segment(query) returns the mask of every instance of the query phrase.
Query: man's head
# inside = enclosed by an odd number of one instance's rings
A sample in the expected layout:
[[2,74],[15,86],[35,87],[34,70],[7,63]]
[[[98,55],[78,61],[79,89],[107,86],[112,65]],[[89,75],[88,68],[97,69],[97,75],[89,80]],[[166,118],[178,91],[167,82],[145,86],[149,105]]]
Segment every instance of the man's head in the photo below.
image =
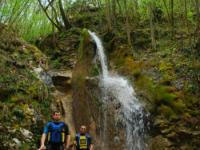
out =
[[61,119],[61,115],[60,111],[54,111],[52,115],[53,120],[58,121]]
[[80,129],[80,133],[83,134],[85,134],[87,130],[86,126],[85,125],[81,125]]

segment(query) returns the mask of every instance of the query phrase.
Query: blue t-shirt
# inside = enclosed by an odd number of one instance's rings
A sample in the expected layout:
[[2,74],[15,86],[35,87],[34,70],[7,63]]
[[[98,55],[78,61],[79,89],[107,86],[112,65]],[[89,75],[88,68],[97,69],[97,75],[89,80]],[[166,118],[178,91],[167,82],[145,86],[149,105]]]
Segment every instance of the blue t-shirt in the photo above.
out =
[[48,122],[45,126],[43,132],[44,134],[48,135],[48,142],[57,143],[61,143],[65,141],[63,138],[62,133],[64,133],[64,139],[66,135],[69,135],[69,130],[68,125],[63,122]]

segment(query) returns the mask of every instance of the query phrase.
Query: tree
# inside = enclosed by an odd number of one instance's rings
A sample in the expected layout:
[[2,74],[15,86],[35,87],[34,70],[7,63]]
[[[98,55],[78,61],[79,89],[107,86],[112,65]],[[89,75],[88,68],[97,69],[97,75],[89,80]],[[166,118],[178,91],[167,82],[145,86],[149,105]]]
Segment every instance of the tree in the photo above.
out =
[[[64,9],[63,5],[62,0],[58,0],[58,2],[55,0],[48,0],[46,3],[48,4],[44,4],[43,5],[42,0],[38,0],[39,3],[41,7],[45,14],[52,24],[54,26],[60,31],[64,30],[62,29],[69,30],[67,29],[71,28],[71,24],[70,24],[67,16]],[[50,10],[49,12],[50,7],[52,9],[54,16],[52,16]],[[58,9],[54,6],[56,6],[56,3],[59,7]],[[60,14],[60,17],[57,15]]]
[[151,34],[151,38],[152,48],[155,49],[156,49],[156,45],[155,34],[155,28],[153,20],[155,19],[153,19],[154,17],[153,11],[154,9],[154,3],[155,5],[154,1],[150,2],[149,3],[149,10],[150,20],[149,18],[150,22],[150,26]]

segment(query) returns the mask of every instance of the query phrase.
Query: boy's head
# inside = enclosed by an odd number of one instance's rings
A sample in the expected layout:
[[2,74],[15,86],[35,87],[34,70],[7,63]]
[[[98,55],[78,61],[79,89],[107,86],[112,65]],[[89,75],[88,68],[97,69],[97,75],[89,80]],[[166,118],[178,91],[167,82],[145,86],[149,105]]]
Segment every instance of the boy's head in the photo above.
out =
[[87,129],[85,125],[81,125],[80,129],[80,133],[83,134],[85,134]]

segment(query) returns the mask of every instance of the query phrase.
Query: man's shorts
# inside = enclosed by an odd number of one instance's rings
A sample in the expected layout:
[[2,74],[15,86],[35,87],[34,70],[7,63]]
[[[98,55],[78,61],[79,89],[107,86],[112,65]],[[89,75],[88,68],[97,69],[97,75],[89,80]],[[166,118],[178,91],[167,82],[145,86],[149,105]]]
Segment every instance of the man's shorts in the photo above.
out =
[[47,150],[64,150],[64,148],[63,144],[55,144],[49,143],[47,146]]

